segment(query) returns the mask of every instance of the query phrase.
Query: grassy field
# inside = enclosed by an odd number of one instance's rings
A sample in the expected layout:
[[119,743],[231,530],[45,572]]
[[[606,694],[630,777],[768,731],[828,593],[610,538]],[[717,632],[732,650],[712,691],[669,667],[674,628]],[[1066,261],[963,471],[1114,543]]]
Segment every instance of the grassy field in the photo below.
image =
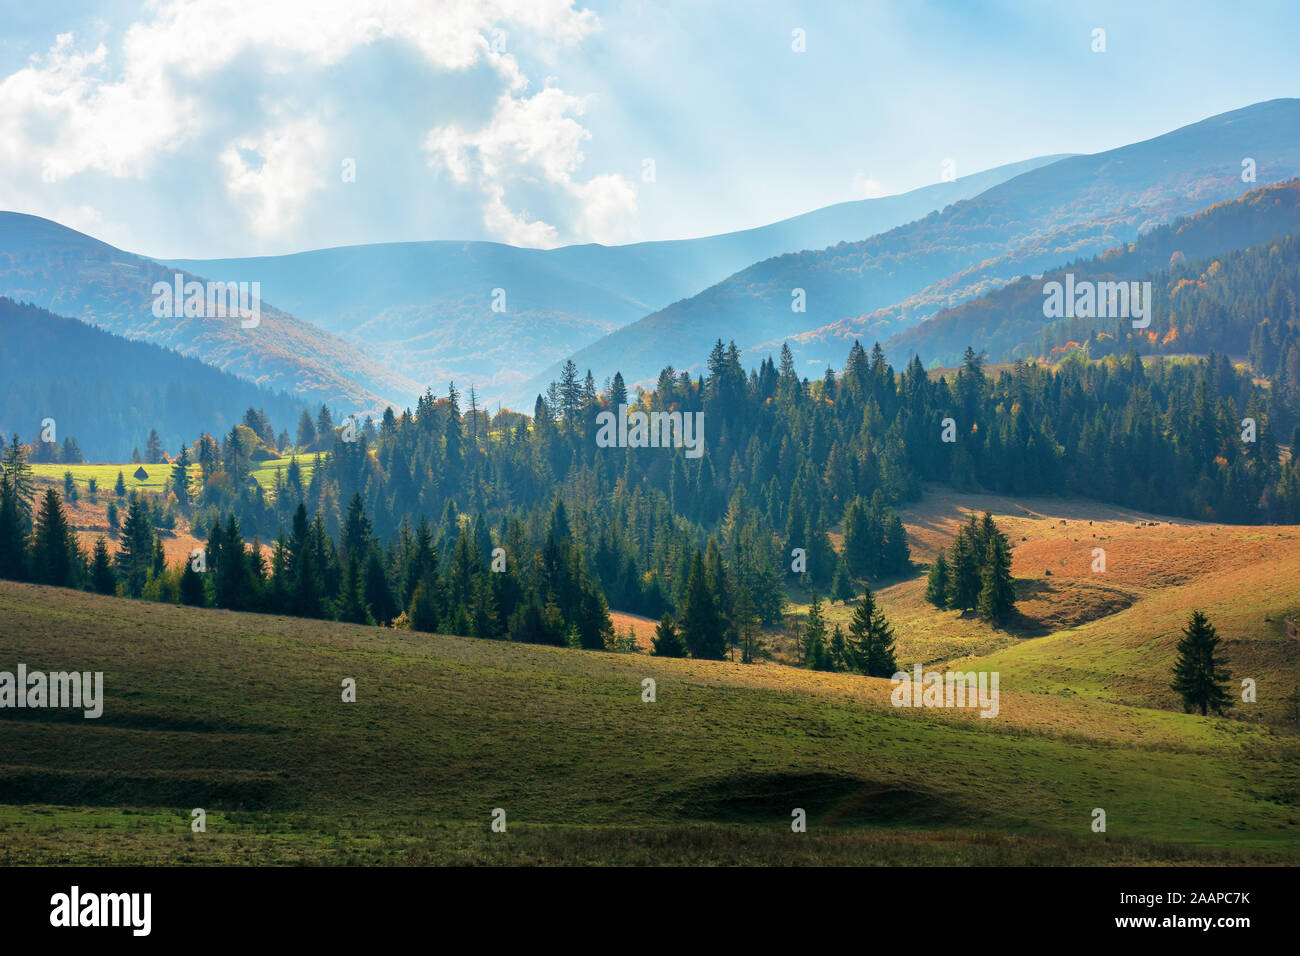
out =
[[[274,475],[277,468],[287,473],[293,457],[284,457],[255,462],[250,475],[264,488],[272,488],[274,484]],[[314,469],[315,456],[311,454],[297,456],[304,486],[309,482]]]
[[[170,464],[103,463],[69,464],[35,463],[31,466],[34,476],[62,482],[65,473],[71,471],[74,480],[84,493],[93,477],[96,481],[101,495],[112,493],[119,471],[123,476],[127,491],[141,489],[160,493],[172,474],[174,465]],[[277,466],[286,472],[293,458],[285,457],[255,462],[250,475],[265,488],[272,487]],[[314,468],[314,455],[297,456],[304,484],[308,482]],[[134,472],[142,466],[149,475],[144,479],[135,479]],[[198,465],[192,465],[189,472],[198,479],[201,473]]]
[[[41,488],[54,486],[62,496],[64,473],[71,471],[80,493],[79,500],[63,502],[70,521],[78,536],[81,546],[89,552],[100,536],[106,536],[109,552],[116,552],[119,542],[110,532],[107,514],[108,503],[116,503],[120,518],[125,515],[126,502],[116,497],[113,490],[120,470],[128,491],[140,489],[155,493],[162,492],[172,473],[172,464],[144,465],[149,477],[143,479],[135,479],[136,464],[32,464],[33,474]],[[161,532],[166,560],[171,564],[188,559],[194,549],[201,546],[208,536],[205,529],[195,536],[182,517],[175,529]],[[286,471],[292,458],[279,458],[256,463],[250,475],[265,488],[272,488],[276,467]],[[308,483],[314,468],[314,455],[298,457],[304,484]],[[97,483],[97,494],[92,498],[89,493],[89,480],[93,477]],[[196,481],[200,480],[200,470],[196,464],[190,470]],[[270,553],[270,545],[264,545],[266,553]]]
[[[917,565],[926,564],[971,510],[991,510],[1014,544],[1021,614],[1007,631],[924,604],[923,571],[881,587],[879,600],[897,629],[899,663],[999,671],[1000,714],[986,721],[972,711],[893,708],[888,681],[813,672],[769,662],[754,666],[575,651],[144,603],[0,581],[0,668],[103,670],[106,704],[100,720],[58,710],[5,710],[0,718],[0,863],[683,863],[1032,864],[1296,862],[1300,855],[1300,738],[1286,715],[1284,693],[1300,673],[1294,616],[1300,609],[1300,528],[1230,528],[1162,519],[1088,503],[933,494],[905,515]],[[1205,607],[1225,638],[1234,673],[1258,679],[1259,703],[1238,706],[1227,720],[1179,713],[1167,685],[1176,633],[1192,607]],[[644,648],[654,622],[616,613],[619,630],[632,626]],[[188,829],[194,807],[208,810],[208,833]],[[807,810],[808,833],[791,833],[793,809]],[[1106,573],[1091,571],[1094,545],[1107,548]],[[357,680],[357,703],[339,699],[344,678]],[[494,807],[508,814],[505,834],[489,828]],[[1092,833],[1092,810],[1106,811],[1108,832]],[[833,604],[828,617],[846,623],[853,605]],[[641,700],[646,677],[658,684],[654,703]]]
[[[112,496],[118,474],[122,474],[127,491],[138,490],[161,492],[172,474],[173,466],[169,464],[103,463],[68,464],[50,463],[35,463],[30,466],[35,477],[59,481],[60,486],[65,475],[69,470],[83,495],[88,488],[90,479],[95,478],[100,496]],[[148,478],[136,479],[134,472],[142,467],[146,470]],[[195,477],[199,475],[199,467],[193,466],[190,471]]]
[[[1250,721],[1195,717],[1116,702],[1102,693],[1050,694],[1032,663],[1003,668],[1000,717],[984,721],[970,712],[892,708],[889,682],[778,666],[666,660],[499,643],[142,603],[0,582],[0,666],[104,671],[106,710],[98,721],[57,710],[7,711],[0,727],[0,863],[281,862],[385,863],[938,863],[1293,862],[1300,853],[1300,741],[1286,728]],[[809,833],[792,834],[789,815],[796,806],[808,811]],[[189,832],[189,810],[208,810],[208,833]],[[340,681],[357,679],[357,703],[341,702]],[[491,832],[490,813],[506,809],[507,833]],[[1095,806],[1107,812],[1107,833],[1089,829]],[[655,703],[640,699],[646,676],[658,682]],[[1032,639],[1000,654],[1043,645]]]

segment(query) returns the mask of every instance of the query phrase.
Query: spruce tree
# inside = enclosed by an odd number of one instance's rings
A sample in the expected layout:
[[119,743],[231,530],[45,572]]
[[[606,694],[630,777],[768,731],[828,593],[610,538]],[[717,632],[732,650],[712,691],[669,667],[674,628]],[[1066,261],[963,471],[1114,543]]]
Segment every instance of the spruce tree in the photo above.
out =
[[899,515],[892,513],[884,523],[881,567],[884,574],[901,575],[907,573],[911,567],[910,552],[906,531]]
[[697,548],[692,557],[687,583],[685,603],[680,622],[682,637],[692,657],[699,659],[722,660],[726,649],[725,635],[715,596],[709,586],[701,552]]
[[123,583],[126,596],[139,597],[143,589],[153,558],[153,531],[148,510],[137,494],[132,494],[128,506],[127,515],[122,527],[120,544],[116,559],[119,574]]
[[803,665],[811,669],[830,670],[831,661],[827,638],[827,632],[825,622],[822,616],[820,599],[814,591],[810,605],[808,615],[803,634]]
[[300,451],[310,451],[316,443],[317,438],[316,427],[309,412],[305,408],[300,417],[297,429],[297,445]]
[[950,565],[951,578],[950,599],[950,607],[963,611],[976,608],[981,585],[980,578],[980,556],[976,551],[976,534],[973,523],[960,530],[953,544]]
[[411,628],[417,631],[432,633],[439,631],[439,610],[437,601],[432,588],[426,586],[425,582],[421,579],[415,586],[407,612]]
[[364,586],[360,560],[355,553],[347,559],[342,591],[339,600],[339,620],[359,624],[375,624],[374,620],[365,601]]
[[194,569],[193,560],[185,560],[179,584],[181,602],[186,605],[198,607],[204,606],[206,602],[206,595],[202,575]]
[[23,517],[18,501],[18,497],[6,473],[0,472],[0,578],[19,580],[25,579],[26,553],[26,531]]
[[332,443],[334,426],[332,414],[327,405],[322,403],[319,409],[315,425],[317,441],[327,448]]
[[25,447],[19,443],[18,435],[14,433],[10,444],[6,448],[3,463],[3,471],[9,482],[20,516],[24,536],[31,530],[35,486]]
[[848,670],[852,668],[851,653],[848,647],[843,629],[838,622],[834,627],[831,635],[829,656],[832,669],[837,671]]
[[190,460],[187,446],[182,444],[179,455],[173,466],[172,475],[172,483],[174,492],[179,503],[183,508],[188,508],[190,501],[190,477],[189,472]]
[[677,658],[682,658],[686,656],[687,648],[671,616],[665,613],[658,623],[652,642],[651,654],[655,656]]
[[81,560],[74,533],[68,522],[58,493],[52,488],[46,490],[33,534],[31,563],[32,576],[37,582],[60,587],[71,587],[76,585]]
[[871,590],[868,586],[849,624],[850,647],[858,670],[865,675],[875,677],[891,677],[897,670],[894,651],[895,636],[883,613],[878,607]]
[[305,505],[300,502],[294,516],[290,542],[289,571],[292,595],[291,601],[295,615],[312,618],[324,617],[324,571],[317,555],[314,527],[309,520]]
[[380,550],[376,547],[371,546],[365,563],[364,574],[364,599],[377,623],[388,625],[399,612],[389,585]]
[[940,550],[933,563],[928,574],[925,598],[928,602],[941,609],[948,607],[951,582],[948,562],[944,552]]
[[1198,711],[1204,717],[1210,710],[1219,715],[1236,703],[1227,689],[1232,677],[1226,666],[1227,660],[1217,654],[1221,640],[1205,615],[1201,611],[1195,610],[1177,645],[1178,658],[1175,663],[1172,688],[1181,696],[1185,712]]
[[978,614],[983,620],[996,624],[1004,621],[1013,609],[1015,597],[1011,574],[1011,557],[1006,537],[995,529],[988,536],[984,562],[980,572],[981,588],[978,600]]
[[255,596],[252,592],[249,560],[238,519],[232,510],[225,527],[220,533],[219,550],[215,568],[216,602],[218,606],[238,610],[255,608]]
[[613,378],[609,394],[609,401],[611,408],[617,412],[618,405],[626,405],[628,401],[628,395],[624,380],[620,372],[616,371]]
[[873,561],[869,532],[869,517],[866,504],[861,497],[855,497],[846,508],[843,523],[843,537],[842,552],[848,564],[850,574],[863,579],[871,574]]
[[848,566],[845,556],[841,553],[836,569],[831,588],[830,597],[832,601],[838,601],[845,603],[854,597],[854,589],[849,574]]
[[93,551],[91,569],[91,586],[97,593],[107,595],[116,594],[116,575],[113,570],[111,558],[107,549],[106,539],[101,535],[96,541]]

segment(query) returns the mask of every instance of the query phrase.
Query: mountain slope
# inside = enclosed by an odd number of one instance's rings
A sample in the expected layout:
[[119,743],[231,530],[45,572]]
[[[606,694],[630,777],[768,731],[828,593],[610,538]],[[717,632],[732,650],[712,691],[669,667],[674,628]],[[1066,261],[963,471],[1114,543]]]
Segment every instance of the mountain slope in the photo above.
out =
[[[695,296],[668,307],[578,352],[573,358],[581,369],[592,368],[599,378],[620,369],[629,383],[648,379],[683,355],[702,355],[718,337],[763,354],[787,337],[805,364],[843,353],[855,338],[881,339],[948,306],[1023,275],[1052,267],[1068,257],[1097,254],[1174,217],[1198,211],[1213,202],[1236,197],[1255,186],[1241,181],[1242,157],[1255,157],[1259,184],[1283,181],[1300,173],[1300,99],[1278,99],[1226,113],[1148,140],[1099,154],[1071,157],[1026,173],[922,219],[860,242],[782,256],[755,264]],[[518,398],[539,392],[556,374],[554,368],[529,382]],[[795,289],[805,290],[807,314],[791,311]],[[885,309],[920,294],[926,298],[913,308]]]
[[[517,248],[497,243],[440,241],[341,247],[274,257],[167,261],[171,266],[219,280],[261,281],[264,296],[294,314],[349,340],[365,343],[392,368],[423,383],[476,383],[487,402],[499,397],[545,367],[586,344],[673,301],[695,293],[752,262],[782,253],[858,239],[905,222],[1062,157],[1048,156],[1009,165],[895,196],[841,203],[766,226],[712,237],[613,246],[579,245],[547,250]],[[493,289],[504,290],[505,312],[493,311]]]
[[55,419],[57,440],[74,436],[88,461],[125,461],[134,448],[144,449],[151,428],[157,430],[165,448],[173,453],[205,431],[220,436],[241,419],[248,407],[261,408],[282,427],[293,427],[304,406],[287,394],[273,392],[162,347],[119,337],[84,323],[0,297],[0,333],[6,346],[0,353],[0,435],[18,434],[25,443],[36,440],[43,418]]
[[[1184,272],[1195,260],[1249,247],[1300,231],[1300,179],[1252,191],[1239,199],[1218,203],[1195,215],[1181,218],[1091,259],[1058,266],[1037,277],[1022,277],[995,291],[941,311],[915,327],[894,336],[885,343],[886,352],[899,363],[916,354],[939,364],[957,364],[965,347],[975,345],[996,361],[1039,355],[1039,338],[1051,321],[1043,317],[1044,285],[1052,281],[1064,283],[1066,274],[1074,275],[1074,283],[1153,280],[1156,299],[1152,325],[1141,335],[1143,347],[1168,333],[1172,288],[1185,279]],[[1218,337],[1204,346],[1240,355],[1250,350],[1253,327],[1234,328],[1231,320],[1217,323]],[[1082,342],[1093,326],[1111,331],[1114,321],[1065,323],[1061,331]],[[1233,305],[1242,313],[1250,293],[1239,285],[1234,288]],[[1169,341],[1179,352],[1190,345],[1181,327]],[[1274,325],[1285,323],[1286,315],[1273,314]],[[1274,274],[1269,281],[1279,281],[1283,276]],[[1275,273],[1284,263],[1275,260]]]
[[[120,336],[159,344],[275,390],[289,390],[353,413],[381,408],[385,401],[402,402],[420,390],[419,384],[390,371],[355,347],[267,303],[263,288],[260,325],[244,330],[238,318],[156,317],[153,313],[153,283],[161,281],[171,284],[176,271],[45,219],[16,213],[0,212],[0,294],[100,326]],[[187,273],[186,278],[210,278]]]

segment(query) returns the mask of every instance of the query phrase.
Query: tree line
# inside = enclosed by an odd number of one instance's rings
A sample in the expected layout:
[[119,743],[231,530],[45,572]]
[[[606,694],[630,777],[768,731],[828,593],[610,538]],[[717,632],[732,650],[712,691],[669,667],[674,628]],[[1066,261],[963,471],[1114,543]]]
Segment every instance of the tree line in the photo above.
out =
[[[426,391],[414,408],[354,427],[339,426],[327,408],[299,420],[299,439],[317,447],[312,459],[295,458],[264,485],[251,474],[276,432],[264,412],[251,410],[219,440],[206,433],[179,449],[163,495],[138,494],[128,505],[118,555],[99,576],[131,596],[382,623],[587,647],[609,646],[609,607],[661,619],[669,613],[694,656],[752,655],[759,630],[782,619],[789,586],[847,601],[873,581],[908,573],[912,562],[898,507],[919,497],[925,483],[1014,494],[1075,494],[1137,507],[1232,521],[1300,515],[1296,462],[1281,462],[1258,386],[1223,359],[1144,365],[1135,354],[1093,362],[1074,359],[1054,368],[1024,362],[990,377],[972,349],[954,374],[930,376],[917,358],[896,375],[878,345],[869,353],[855,342],[843,369],[812,380],[799,376],[788,348],[745,373],[737,347],[717,342],[699,376],[667,367],[652,388],[630,391],[617,373],[600,388],[570,362],[528,417],[505,409],[491,416],[452,385],[444,398]],[[1001,621],[1012,606],[1005,538],[965,528],[949,557],[942,602]],[[705,413],[706,449],[696,460],[679,449],[597,447],[596,414],[624,404],[640,409]],[[206,540],[206,570],[158,567],[157,525],[172,513],[182,513]],[[18,520],[0,543],[15,574],[47,574],[31,555],[33,524]],[[27,500],[13,442],[6,454],[5,478],[17,515]],[[831,632],[823,642],[835,667],[859,666]],[[1257,442],[1241,441],[1238,407],[1258,415]],[[96,579],[94,554],[80,560],[82,586]],[[838,553],[829,535],[836,524],[844,536]],[[57,515],[41,541],[58,540]],[[492,569],[499,548],[505,570]]]

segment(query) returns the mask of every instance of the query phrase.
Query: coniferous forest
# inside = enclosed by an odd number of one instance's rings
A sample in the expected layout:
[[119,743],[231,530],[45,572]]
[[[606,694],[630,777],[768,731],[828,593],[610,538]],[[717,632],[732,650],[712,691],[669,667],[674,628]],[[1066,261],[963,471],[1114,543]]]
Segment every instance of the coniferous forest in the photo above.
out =
[[[600,388],[570,362],[529,417],[506,411],[491,416],[452,385],[444,398],[427,391],[414,410],[387,410],[378,423],[338,424],[327,406],[296,424],[310,478],[296,460],[266,488],[250,477],[252,464],[275,439],[275,424],[254,409],[220,441],[206,434],[179,450],[165,494],[122,493],[120,545],[111,560],[103,542],[88,554],[77,548],[54,489],[36,503],[17,435],[6,450],[0,530],[0,574],[151,599],[598,649],[616,646],[609,608],[677,621],[691,656],[720,658],[759,627],[780,621],[788,583],[841,601],[911,568],[909,544],[896,508],[921,497],[925,483],[1017,495],[1066,495],[1223,522],[1300,522],[1300,480],[1294,460],[1280,461],[1272,421],[1291,417],[1224,357],[1144,364],[1135,354],[1091,362],[1075,356],[1053,368],[1027,362],[990,372],[973,349],[950,376],[927,374],[918,357],[897,375],[876,346],[870,353],[855,343],[842,370],[811,381],[797,375],[788,350],[746,373],[735,347],[716,343],[701,377],[664,369],[653,389],[630,393],[618,373]],[[1003,620],[1014,602],[1007,543],[988,519],[959,536],[945,567],[931,569],[932,603]],[[706,451],[693,461],[679,449],[597,447],[596,416],[618,407],[704,413]],[[181,514],[207,543],[201,559],[168,566],[155,531]],[[830,541],[833,527],[844,534],[839,552]]]

